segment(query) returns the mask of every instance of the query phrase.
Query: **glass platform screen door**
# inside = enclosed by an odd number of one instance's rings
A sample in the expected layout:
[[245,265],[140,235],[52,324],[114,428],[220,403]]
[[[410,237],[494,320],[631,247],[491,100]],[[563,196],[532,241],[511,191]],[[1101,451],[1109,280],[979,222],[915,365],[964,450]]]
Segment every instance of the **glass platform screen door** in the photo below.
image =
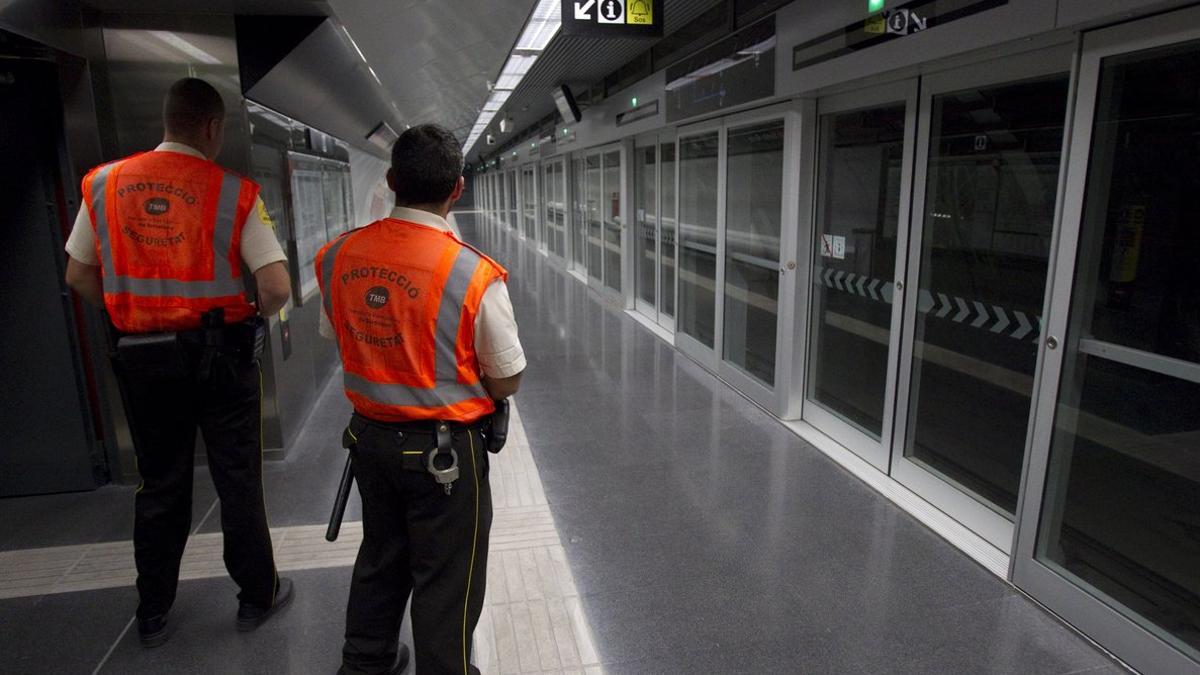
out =
[[637,137],[633,151],[633,202],[632,254],[635,310],[668,330],[674,329],[675,274],[674,269],[676,220],[674,216],[675,200],[675,144],[673,131],[666,131]]
[[782,410],[782,388],[776,387],[780,326],[789,322],[780,313],[781,280],[791,269],[781,261],[781,251],[795,249],[783,240],[794,235],[795,226],[784,229],[783,222],[795,223],[795,200],[784,201],[785,172],[787,149],[799,143],[795,131],[798,113],[787,103],[681,129],[677,145],[678,191],[676,346],[773,412]]
[[1083,41],[1063,220],[1044,346],[1045,361],[1014,569],[1015,583],[1137,669],[1149,673],[1200,673],[1200,285],[1196,280],[1200,246],[1200,9],[1193,8],[1087,34]]
[[996,550],[988,553],[997,567],[1005,567],[1013,548],[1014,523],[1027,448],[1039,358],[1040,317],[1045,304],[1055,220],[1063,175],[1072,45],[1066,44],[929,75],[922,79],[911,222],[904,294],[905,302],[891,476],[989,542]]
[[585,199],[585,253],[584,257],[589,283],[599,290],[620,294],[622,290],[622,251],[624,227],[622,207],[622,148],[615,145],[588,152],[584,157],[583,164]]
[[535,163],[521,168],[520,194],[521,210],[520,232],[523,239],[528,239],[537,247],[538,225],[538,168]]
[[908,80],[885,86],[822,99],[817,102],[816,176],[809,286],[808,348],[803,419],[886,473],[889,467],[902,315],[903,284],[909,228],[909,212],[917,118],[917,81]]

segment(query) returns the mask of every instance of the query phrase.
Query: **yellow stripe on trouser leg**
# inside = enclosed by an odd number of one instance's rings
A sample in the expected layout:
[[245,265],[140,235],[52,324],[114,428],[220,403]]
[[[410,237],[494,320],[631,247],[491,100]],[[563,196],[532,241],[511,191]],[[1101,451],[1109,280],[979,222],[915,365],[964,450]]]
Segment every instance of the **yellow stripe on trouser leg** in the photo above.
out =
[[471,555],[464,606],[462,634],[463,654],[463,669],[464,675],[469,675],[467,630],[471,585],[476,554],[479,514],[479,483],[476,464],[476,458],[473,437],[468,430],[468,437],[470,446],[475,492],[475,513]]
[[[268,536],[270,527],[265,500],[265,479],[263,465],[265,440],[263,426],[263,413],[262,404],[264,396],[264,383],[261,362],[258,362],[259,387],[260,427],[260,495],[262,500],[264,519],[267,520]],[[275,567],[271,605],[273,609],[278,590],[279,580],[278,570],[274,562],[272,541],[272,566]]]

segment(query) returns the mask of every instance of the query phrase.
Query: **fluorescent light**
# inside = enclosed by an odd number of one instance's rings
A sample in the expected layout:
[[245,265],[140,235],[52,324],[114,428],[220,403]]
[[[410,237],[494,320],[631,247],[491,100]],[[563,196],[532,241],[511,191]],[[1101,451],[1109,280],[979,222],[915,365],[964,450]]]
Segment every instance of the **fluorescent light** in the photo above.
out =
[[202,49],[193,44],[189,41],[173,32],[156,30],[148,31],[148,33],[165,43],[173,47],[182,53],[202,63],[209,64],[216,64],[220,63],[219,59]]
[[[484,105],[476,122],[476,128],[482,126],[484,130],[498,112],[502,109],[511,92],[515,90],[541,54],[561,29],[561,0],[539,0],[528,20],[513,50],[506,61],[487,101]],[[469,154],[481,134],[472,132],[463,148],[464,154]]]
[[542,52],[561,27],[561,2],[557,0],[540,0],[515,47],[515,51],[526,52]]

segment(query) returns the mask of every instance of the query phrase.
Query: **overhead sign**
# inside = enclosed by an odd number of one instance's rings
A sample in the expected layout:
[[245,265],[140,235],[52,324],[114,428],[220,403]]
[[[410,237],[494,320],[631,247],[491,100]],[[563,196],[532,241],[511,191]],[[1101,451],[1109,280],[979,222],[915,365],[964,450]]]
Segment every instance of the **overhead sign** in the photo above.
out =
[[664,0],[562,0],[562,32],[567,35],[580,35],[598,37],[662,37]]

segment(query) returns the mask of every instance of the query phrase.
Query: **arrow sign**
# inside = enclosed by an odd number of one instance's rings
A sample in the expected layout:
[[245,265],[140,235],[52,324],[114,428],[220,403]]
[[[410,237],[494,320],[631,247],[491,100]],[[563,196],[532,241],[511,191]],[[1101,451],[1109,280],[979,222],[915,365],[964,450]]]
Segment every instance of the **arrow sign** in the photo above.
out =
[[831,269],[827,269],[824,276],[825,286],[832,288],[833,286],[832,276],[835,270]]
[[1017,321],[1018,328],[1011,336],[1012,338],[1021,339],[1027,336],[1032,331],[1033,327],[1023,312],[1018,311],[1014,311],[1014,315]]
[[952,308],[952,304],[946,294],[939,292],[938,295],[942,305],[941,309],[936,314],[937,319],[944,318],[948,315]]
[[872,300],[880,300],[879,296],[876,291],[876,290],[881,282],[879,279],[872,279],[868,287],[868,291]]
[[921,289],[919,293],[918,310],[922,313],[927,313],[935,306],[935,302],[931,293],[931,292],[925,289]]
[[894,296],[894,286],[893,282],[887,282],[883,287],[882,291],[882,295],[885,303],[892,304]]
[[577,0],[574,3],[574,16],[577,21],[589,21],[593,19],[592,10],[597,0],[585,0],[581,1]]
[[956,323],[962,323],[970,314],[970,310],[964,300],[960,297],[955,296],[955,300],[960,310],[952,320]]
[[993,305],[993,309],[999,318],[998,322],[992,327],[990,332],[997,333],[1003,332],[1010,324],[1010,322],[1004,310],[1000,306]]
[[866,298],[866,294],[864,290],[864,286],[867,279],[864,275],[864,277],[860,277],[857,283],[857,294]]
[[972,301],[978,313],[978,318],[970,325],[974,328],[980,328],[988,322],[991,318],[983,304],[978,301]]
[[846,288],[847,292],[854,293],[854,283],[857,275],[853,273],[849,273],[846,278]]
[[839,271],[835,274],[834,281],[835,285],[838,290],[843,291],[845,290],[842,284],[842,280],[845,275],[845,271]]

